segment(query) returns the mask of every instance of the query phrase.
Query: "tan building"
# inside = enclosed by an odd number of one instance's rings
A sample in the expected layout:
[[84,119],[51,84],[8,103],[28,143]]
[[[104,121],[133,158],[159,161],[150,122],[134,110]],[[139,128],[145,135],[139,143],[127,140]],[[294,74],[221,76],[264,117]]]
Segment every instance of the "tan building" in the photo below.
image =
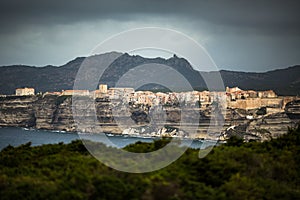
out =
[[15,92],[15,93],[17,96],[21,96],[34,95],[35,93],[35,92],[34,88],[30,88],[24,87],[26,88],[17,88]]
[[258,96],[257,92],[253,90],[249,90],[247,91],[246,92],[247,96],[245,97],[250,98],[257,98]]
[[231,88],[227,87],[226,86],[226,91],[227,93],[231,93],[235,92],[242,91],[240,88],[236,87]]
[[92,96],[95,98],[103,98],[108,96],[108,94],[107,93],[103,93],[99,91],[101,90],[93,90],[95,91],[91,91],[90,94]]
[[155,93],[155,97],[154,102],[155,105],[161,104],[165,104],[166,103],[168,99],[168,95],[164,93],[160,92],[156,92],[158,93]]
[[201,91],[203,92],[199,92],[199,93],[200,102],[203,103],[201,102],[207,103],[211,102],[210,96],[210,92],[208,91]]
[[100,84],[99,87],[100,93],[106,94],[108,91],[108,86],[105,84]]
[[273,98],[277,97],[276,93],[272,90],[267,90],[269,91],[259,91],[258,93],[258,97],[263,98]]
[[62,93],[62,95],[68,95],[83,96],[88,96],[89,94],[89,90],[63,90]]
[[131,94],[135,92],[134,88],[109,88],[107,92],[111,99],[117,99],[126,98],[126,99],[130,98]]
[[152,100],[149,96],[145,94],[140,94],[142,95],[138,95],[137,99],[137,103],[147,105],[152,105]]
[[248,90],[244,91],[237,87],[232,88],[226,87],[226,94],[229,101],[234,101],[239,99],[256,98],[274,98],[278,96],[271,90],[267,91],[263,91],[257,92],[253,90]]
[[267,107],[272,108],[281,109],[283,104],[283,99],[279,98],[250,98],[246,99],[239,99],[235,101],[232,101],[228,102],[227,106],[230,108],[236,108],[248,110],[251,109],[255,109],[263,107]]
[[59,96],[62,95],[62,92],[45,92],[44,95],[55,95]]

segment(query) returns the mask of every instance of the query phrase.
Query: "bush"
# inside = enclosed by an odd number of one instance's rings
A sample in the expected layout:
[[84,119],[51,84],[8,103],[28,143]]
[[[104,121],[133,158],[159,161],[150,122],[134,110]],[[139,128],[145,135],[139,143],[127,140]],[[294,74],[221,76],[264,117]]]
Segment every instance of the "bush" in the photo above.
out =
[[[183,156],[169,166],[158,171],[144,174],[132,174],[116,171],[104,165],[91,156],[86,150],[81,141],[75,141],[69,144],[54,144],[32,147],[30,143],[16,147],[7,146],[0,153],[0,193],[1,199],[146,199],[233,199],[299,199],[300,195],[300,126],[294,129],[290,129],[288,133],[277,139],[262,143],[258,142],[244,143],[238,138],[232,138],[228,140],[226,145],[221,145],[214,148],[209,155],[202,159],[198,158],[198,150],[188,149]],[[164,139],[149,143],[140,142],[125,147],[125,150],[136,152],[147,152],[162,148],[168,143],[170,139]],[[104,151],[109,150],[103,145],[99,145],[99,150]]]

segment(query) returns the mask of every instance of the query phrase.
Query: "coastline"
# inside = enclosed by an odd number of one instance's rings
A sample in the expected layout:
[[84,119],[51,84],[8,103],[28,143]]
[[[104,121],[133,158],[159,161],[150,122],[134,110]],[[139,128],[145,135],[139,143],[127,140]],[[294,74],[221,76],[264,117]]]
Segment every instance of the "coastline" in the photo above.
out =
[[[107,146],[118,148],[122,148],[128,145],[134,144],[135,142],[151,143],[158,140],[165,140],[174,141],[175,145],[184,146],[194,149],[204,149],[210,146],[213,146],[225,143],[224,141],[197,139],[184,138],[156,137],[143,136],[133,135],[123,135],[107,133],[103,134],[78,133],[74,132],[69,132],[54,130],[46,130],[32,129],[17,127],[1,127],[0,130],[1,141],[0,142],[0,150],[10,145],[16,147],[25,144],[29,143],[33,146],[38,146],[46,144],[57,144],[64,143],[66,144],[76,140],[84,140],[98,142],[102,143]],[[111,142],[107,142],[107,138],[110,141]],[[102,138],[106,136],[106,138]]]
[[69,134],[80,135],[84,136],[87,135],[91,135],[95,136],[104,134],[110,137],[115,137],[119,136],[124,137],[143,138],[148,139],[146,138],[153,139],[164,139],[162,138],[169,139],[175,139],[190,140],[205,141],[203,140],[212,141],[220,141],[222,140],[218,140],[201,138],[182,137],[178,136],[161,136],[145,135],[129,134],[109,133],[105,132],[101,133],[87,132],[67,131],[62,130],[46,129],[29,128],[25,127],[15,126],[0,126],[0,129],[11,128],[16,128],[21,129],[25,131],[41,131],[57,133],[62,134]]

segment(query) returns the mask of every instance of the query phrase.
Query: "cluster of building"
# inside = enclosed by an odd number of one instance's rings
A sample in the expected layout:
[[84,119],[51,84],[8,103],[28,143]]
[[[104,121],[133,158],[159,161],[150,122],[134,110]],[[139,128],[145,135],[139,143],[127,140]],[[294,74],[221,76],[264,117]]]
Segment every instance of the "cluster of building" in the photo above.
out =
[[244,91],[237,87],[232,88],[226,87],[226,95],[227,95],[229,100],[232,101],[238,100],[239,99],[256,98],[276,98],[277,96],[273,90],[261,91],[248,90]]
[[[156,105],[180,105],[184,104],[193,105],[198,105],[204,108],[210,105],[217,100],[222,100],[226,101],[228,107],[232,108],[251,109],[259,108],[263,106],[281,109],[284,106],[285,102],[284,98],[278,98],[274,91],[271,90],[265,91],[243,90],[237,87],[230,88],[226,86],[226,91],[224,92],[197,91],[179,92],[173,92],[165,93],[159,92],[155,93],[150,91],[135,91],[134,88],[116,87],[108,88],[107,84],[100,84],[98,89],[93,91],[85,90],[64,90],[60,92],[47,92],[43,95],[66,95],[89,96],[96,98],[106,98],[114,100],[121,100],[126,103],[139,104],[151,106]],[[29,95],[34,95],[35,93],[34,88],[18,88],[16,91],[16,95],[20,96]]]
[[273,90],[262,91],[246,90],[244,91],[237,87],[232,88],[226,87],[227,105],[227,107],[232,108],[246,109],[245,110],[260,108],[262,107],[266,107],[268,111],[266,112],[271,113],[280,112],[283,108],[288,98],[282,97],[279,98]]

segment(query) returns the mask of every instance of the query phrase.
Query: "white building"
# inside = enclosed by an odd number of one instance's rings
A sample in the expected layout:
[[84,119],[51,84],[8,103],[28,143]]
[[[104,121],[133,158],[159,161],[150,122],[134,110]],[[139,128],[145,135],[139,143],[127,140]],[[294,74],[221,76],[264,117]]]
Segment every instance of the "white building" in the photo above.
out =
[[24,87],[26,88],[17,88],[15,92],[15,93],[17,96],[21,96],[34,95],[35,93],[35,92],[34,88],[30,88]]

